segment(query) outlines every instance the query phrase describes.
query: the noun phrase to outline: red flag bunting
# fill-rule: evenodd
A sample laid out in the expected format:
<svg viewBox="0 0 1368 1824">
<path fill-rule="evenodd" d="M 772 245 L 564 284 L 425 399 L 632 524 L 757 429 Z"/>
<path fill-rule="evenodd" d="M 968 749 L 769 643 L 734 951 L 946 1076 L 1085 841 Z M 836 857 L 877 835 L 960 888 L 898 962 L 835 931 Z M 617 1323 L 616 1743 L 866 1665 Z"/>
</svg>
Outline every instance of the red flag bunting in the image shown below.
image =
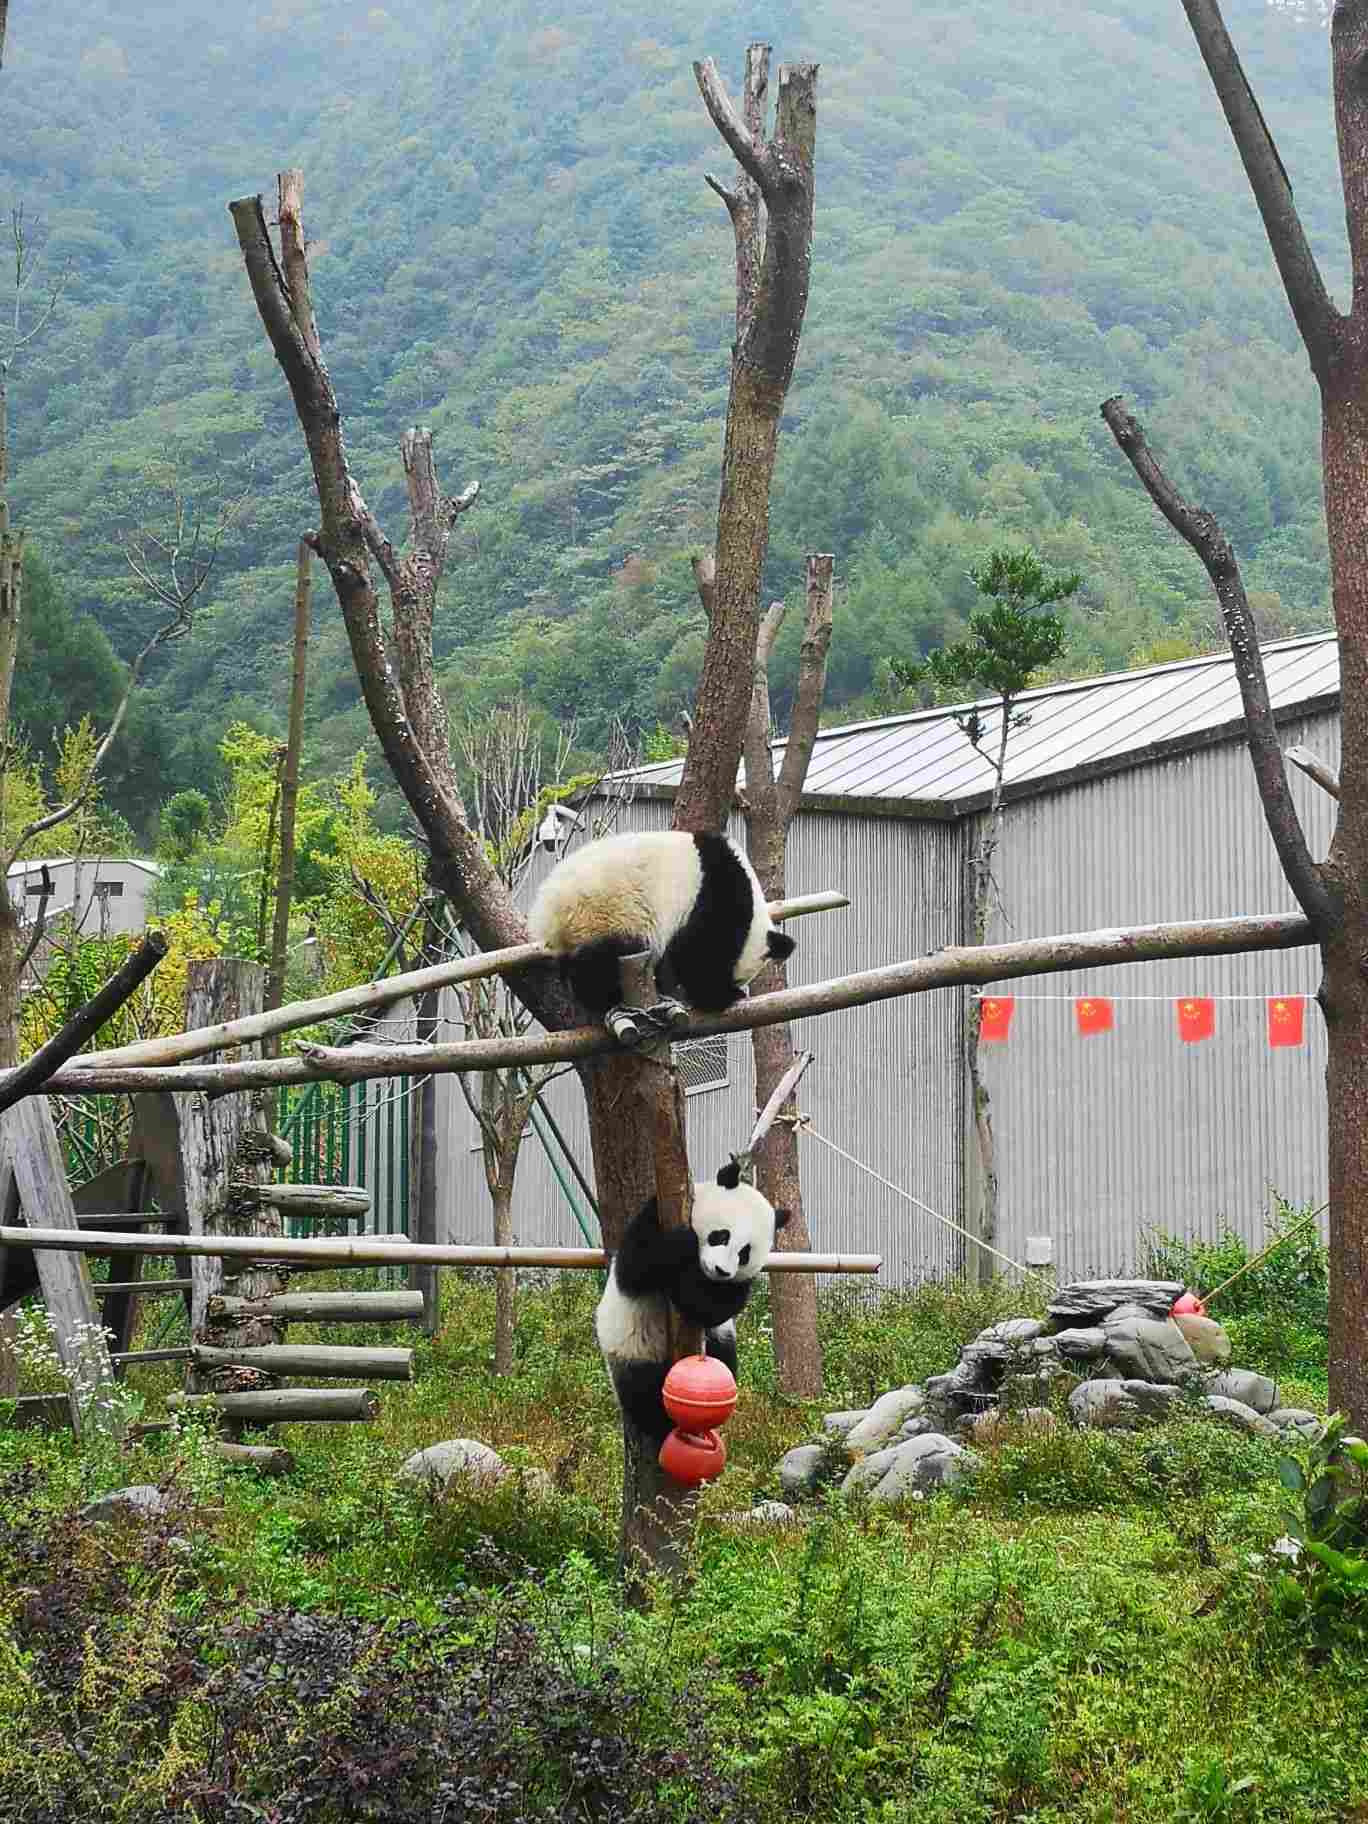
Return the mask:
<svg viewBox="0 0 1368 1824">
<path fill-rule="evenodd" d="M 980 1023 L 979 1036 L 982 1041 L 995 1042 L 1006 1042 L 1014 1009 L 1014 996 L 995 996 L 980 998 Z"/>
<path fill-rule="evenodd" d="M 1183 1042 L 1190 1043 L 1209 1039 L 1214 1036 L 1216 1010 L 1214 998 L 1206 997 L 1187 997 L 1176 1002 L 1179 1037 Z"/>
<path fill-rule="evenodd" d="M 1269 1047 L 1300 1046 L 1304 1043 L 1304 1021 L 1305 997 L 1301 996 L 1269 997 L 1267 1004 L 1267 1021 L 1268 1041 Z"/>
<path fill-rule="evenodd" d="M 1113 1029 L 1114 1020 L 1112 1000 L 1104 997 L 1088 997 L 1075 1000 L 1075 1010 L 1077 1033 L 1082 1036 L 1108 1032 Z"/>
</svg>

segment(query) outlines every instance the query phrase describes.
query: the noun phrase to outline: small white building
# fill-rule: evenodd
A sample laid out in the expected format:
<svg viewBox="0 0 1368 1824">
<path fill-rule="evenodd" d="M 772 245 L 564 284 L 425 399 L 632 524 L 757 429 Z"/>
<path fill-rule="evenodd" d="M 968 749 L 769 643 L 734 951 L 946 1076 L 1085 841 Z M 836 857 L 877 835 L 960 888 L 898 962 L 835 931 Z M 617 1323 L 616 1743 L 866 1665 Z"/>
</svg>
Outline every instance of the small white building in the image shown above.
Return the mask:
<svg viewBox="0 0 1368 1824">
<path fill-rule="evenodd" d="M 133 857 L 66 857 L 17 861 L 8 869 L 7 886 L 23 925 L 30 925 L 44 901 L 45 872 L 53 890 L 46 899 L 45 916 L 49 923 L 70 918 L 81 937 L 103 937 L 143 930 L 147 922 L 149 902 L 162 872 L 158 863 Z"/>
</svg>

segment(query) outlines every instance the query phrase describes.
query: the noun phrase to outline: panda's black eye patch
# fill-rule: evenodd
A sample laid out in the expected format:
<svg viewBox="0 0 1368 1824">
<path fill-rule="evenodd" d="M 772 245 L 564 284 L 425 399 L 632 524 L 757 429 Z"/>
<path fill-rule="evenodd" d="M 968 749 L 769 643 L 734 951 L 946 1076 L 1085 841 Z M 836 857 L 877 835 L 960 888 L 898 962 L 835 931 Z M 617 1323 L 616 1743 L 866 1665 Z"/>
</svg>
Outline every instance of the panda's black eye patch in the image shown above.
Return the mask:
<svg viewBox="0 0 1368 1824">
<path fill-rule="evenodd" d="M 748 1263 L 751 1252 L 751 1246 L 748 1244 L 740 1250 L 738 1257 L 739 1264 L 744 1265 Z"/>
<path fill-rule="evenodd" d="M 730 1236 L 729 1230 L 719 1229 L 709 1233 L 707 1240 L 708 1246 L 723 1246 L 728 1243 Z"/>
</svg>

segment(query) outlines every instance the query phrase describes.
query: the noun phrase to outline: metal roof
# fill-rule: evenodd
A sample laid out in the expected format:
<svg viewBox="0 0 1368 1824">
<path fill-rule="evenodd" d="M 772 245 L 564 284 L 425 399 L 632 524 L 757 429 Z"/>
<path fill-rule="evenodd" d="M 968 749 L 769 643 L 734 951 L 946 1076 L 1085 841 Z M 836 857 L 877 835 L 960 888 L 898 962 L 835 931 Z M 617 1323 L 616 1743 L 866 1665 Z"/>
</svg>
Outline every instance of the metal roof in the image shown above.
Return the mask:
<svg viewBox="0 0 1368 1824">
<path fill-rule="evenodd" d="M 1102 772 L 1118 770 L 1243 733 L 1243 710 L 1232 658 L 1219 654 L 1061 683 L 1023 693 L 1015 705 L 1030 718 L 1009 737 L 1005 773 L 1007 794 L 1016 798 Z M 982 807 L 992 791 L 993 767 L 969 743 L 948 706 L 821 731 L 817 737 L 804 790 L 804 804 L 898 815 L 958 816 Z M 1338 648 L 1334 633 L 1275 642 L 1262 647 L 1271 703 L 1279 718 L 1339 702 Z M 632 776 L 645 795 L 672 796 L 682 774 L 682 759 L 638 769 Z M 1000 723 L 996 697 L 979 700 L 991 750 Z M 771 743 L 777 768 L 787 743 Z"/>
</svg>

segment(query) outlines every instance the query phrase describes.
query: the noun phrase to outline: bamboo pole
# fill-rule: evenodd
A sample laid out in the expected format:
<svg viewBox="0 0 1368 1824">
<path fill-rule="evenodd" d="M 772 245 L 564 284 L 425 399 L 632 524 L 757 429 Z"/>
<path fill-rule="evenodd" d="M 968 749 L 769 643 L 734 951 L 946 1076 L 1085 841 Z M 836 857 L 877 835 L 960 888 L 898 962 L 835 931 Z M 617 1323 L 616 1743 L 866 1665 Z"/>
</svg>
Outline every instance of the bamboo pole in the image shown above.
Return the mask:
<svg viewBox="0 0 1368 1824">
<path fill-rule="evenodd" d="M 297 1239 L 241 1236 L 117 1234 L 86 1235 L 74 1230 L 0 1226 L 0 1247 L 90 1253 L 107 1251 L 112 1243 L 118 1252 L 199 1257 L 237 1258 L 310 1265 L 389 1265 L 432 1264 L 459 1267 L 544 1267 L 566 1269 L 602 1269 L 609 1261 L 604 1250 L 545 1247 L 507 1247 L 411 1243 L 365 1237 L 353 1238 Z M 771 1255 L 765 1271 L 875 1274 L 880 1270 L 880 1255 L 795 1252 Z"/>
<path fill-rule="evenodd" d="M 250 1042 L 347 1014 L 379 1009 L 421 992 L 496 974 L 514 974 L 525 968 L 554 964 L 555 958 L 543 948 L 532 943 L 486 952 L 360 985 L 328 995 L 201 1028 L 98 1052 L 86 1053 L 73 1061 L 73 1068 L 150 1067 L 173 1065 L 228 1047 Z M 775 922 L 846 907 L 851 903 L 844 894 L 827 891 L 791 898 L 771 905 L 768 912 Z M 7 1080 L 0 1072 L 0 1086 Z"/>
<path fill-rule="evenodd" d="M 740 1001 L 720 1014 L 690 1015 L 672 1033 L 674 1041 L 747 1030 L 944 987 L 985 984 L 1020 977 L 1148 961 L 1307 947 L 1317 942 L 1307 918 L 1296 912 L 1093 931 L 993 945 L 947 946 L 929 956 Z M 43 1084 L 43 1093 L 136 1092 L 147 1090 L 202 1090 L 211 1095 L 316 1080 L 339 1081 L 580 1061 L 615 1049 L 615 1042 L 601 1026 L 509 1039 L 461 1041 L 447 1044 L 331 1047 L 309 1046 L 293 1057 L 240 1064 L 191 1065 L 168 1069 L 66 1067 Z"/>
</svg>

